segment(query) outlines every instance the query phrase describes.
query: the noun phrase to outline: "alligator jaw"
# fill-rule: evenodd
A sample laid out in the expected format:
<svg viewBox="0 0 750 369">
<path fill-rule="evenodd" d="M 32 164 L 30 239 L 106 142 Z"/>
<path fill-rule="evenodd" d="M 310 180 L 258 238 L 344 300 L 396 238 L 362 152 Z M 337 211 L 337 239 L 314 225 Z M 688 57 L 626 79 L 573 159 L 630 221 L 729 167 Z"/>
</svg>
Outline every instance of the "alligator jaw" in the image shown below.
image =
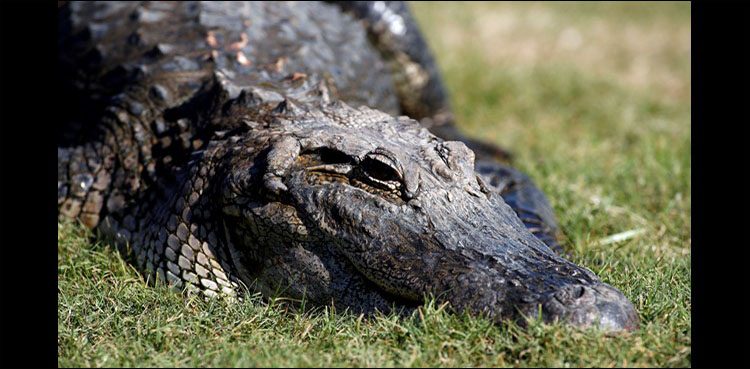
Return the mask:
<svg viewBox="0 0 750 369">
<path fill-rule="evenodd" d="M 304 179 L 300 175 L 289 182 L 302 213 L 315 214 L 316 224 L 349 261 L 376 289 L 401 301 L 420 301 L 426 295 L 436 296 L 439 301 L 447 301 L 456 310 L 486 315 L 499 322 L 508 319 L 520 321 L 541 311 L 545 322 L 562 321 L 577 327 L 596 327 L 608 331 L 635 330 L 638 326 L 638 316 L 632 304 L 616 289 L 603 283 L 591 272 L 568 261 L 549 250 L 544 243 L 531 234 L 499 196 L 488 198 L 463 189 L 433 190 L 423 188 L 416 200 L 397 204 L 340 182 L 330 186 L 297 186 Z"/>
</svg>

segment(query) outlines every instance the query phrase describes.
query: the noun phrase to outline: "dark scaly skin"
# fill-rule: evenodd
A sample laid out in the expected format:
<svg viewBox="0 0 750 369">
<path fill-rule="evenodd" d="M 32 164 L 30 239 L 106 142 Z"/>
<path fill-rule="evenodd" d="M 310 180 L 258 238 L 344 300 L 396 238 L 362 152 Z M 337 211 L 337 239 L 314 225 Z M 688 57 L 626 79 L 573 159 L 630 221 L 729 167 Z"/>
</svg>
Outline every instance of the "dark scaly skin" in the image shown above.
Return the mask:
<svg viewBox="0 0 750 369">
<path fill-rule="evenodd" d="M 459 311 L 483 314 L 497 321 L 537 315 L 539 305 L 545 320 L 561 319 L 577 326 L 600 325 L 610 330 L 635 329 L 639 321 L 631 303 L 617 290 L 601 282 L 593 273 L 560 257 L 531 232 L 548 235 L 555 221 L 544 197 L 525 176 L 500 163 L 484 159 L 475 163 L 475 154 L 464 143 L 437 138 L 414 119 L 396 116 L 408 105 L 393 80 L 387 51 L 367 39 L 366 26 L 334 5 L 315 3 L 183 3 L 70 3 L 61 8 L 60 66 L 69 109 L 60 113 L 65 122 L 59 140 L 58 202 L 61 216 L 76 218 L 114 242 L 122 252 L 148 278 L 212 296 L 240 296 L 248 289 L 323 304 L 331 304 L 367 313 L 412 307 L 430 293 Z"/>
</svg>

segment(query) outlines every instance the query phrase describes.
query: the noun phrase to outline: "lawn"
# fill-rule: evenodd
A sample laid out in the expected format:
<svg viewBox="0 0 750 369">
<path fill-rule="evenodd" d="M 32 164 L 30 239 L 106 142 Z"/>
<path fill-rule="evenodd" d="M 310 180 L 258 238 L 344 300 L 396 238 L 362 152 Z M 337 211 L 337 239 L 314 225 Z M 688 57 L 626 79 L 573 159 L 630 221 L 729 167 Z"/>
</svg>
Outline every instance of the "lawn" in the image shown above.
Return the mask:
<svg viewBox="0 0 750 369">
<path fill-rule="evenodd" d="M 690 3 L 419 3 L 411 5 L 443 72 L 460 126 L 469 136 L 482 137 L 514 152 L 514 164 L 531 176 L 548 195 L 558 217 L 573 261 L 591 269 L 606 282 L 621 289 L 635 304 L 643 325 L 635 333 L 612 336 L 535 322 L 523 329 L 511 324 L 496 326 L 481 318 L 453 314 L 430 302 L 411 317 L 381 316 L 370 319 L 328 308 L 291 311 L 285 305 L 254 298 L 237 304 L 186 297 L 161 287 L 148 287 L 108 244 L 92 243 L 88 232 L 71 222 L 58 224 L 58 366 L 617 366 L 690 366 L 691 353 L 691 256 Z"/>
</svg>

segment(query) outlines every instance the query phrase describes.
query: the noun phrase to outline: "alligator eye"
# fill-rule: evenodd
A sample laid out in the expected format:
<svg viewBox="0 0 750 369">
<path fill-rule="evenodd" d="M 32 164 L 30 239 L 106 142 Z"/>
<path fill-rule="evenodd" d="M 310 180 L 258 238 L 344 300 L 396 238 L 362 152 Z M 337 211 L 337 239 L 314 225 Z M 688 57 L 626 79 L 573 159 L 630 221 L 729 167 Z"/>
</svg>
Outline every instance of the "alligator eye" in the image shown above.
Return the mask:
<svg viewBox="0 0 750 369">
<path fill-rule="evenodd" d="M 360 166 L 363 172 L 369 180 L 377 184 L 386 186 L 388 188 L 393 189 L 401 186 L 402 176 L 398 169 L 398 164 L 391 158 L 382 154 L 374 153 L 375 154 L 370 154 L 362 161 Z"/>
</svg>

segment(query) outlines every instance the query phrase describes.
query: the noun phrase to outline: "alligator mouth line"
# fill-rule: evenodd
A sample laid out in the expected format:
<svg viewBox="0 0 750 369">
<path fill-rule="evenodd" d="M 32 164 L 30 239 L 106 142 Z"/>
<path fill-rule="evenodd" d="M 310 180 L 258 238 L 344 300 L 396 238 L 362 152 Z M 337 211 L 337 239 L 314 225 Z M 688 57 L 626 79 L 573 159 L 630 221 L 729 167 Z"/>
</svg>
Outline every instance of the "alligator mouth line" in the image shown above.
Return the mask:
<svg viewBox="0 0 750 369">
<path fill-rule="evenodd" d="M 425 304 L 425 299 L 423 298 L 417 300 L 402 296 L 397 295 L 387 291 L 379 286 L 374 282 L 369 279 L 363 274 L 361 272 L 357 271 L 362 280 L 365 287 L 377 292 L 388 304 L 391 311 L 401 315 L 409 313 Z"/>
<path fill-rule="evenodd" d="M 227 253 L 231 267 L 237 274 L 237 280 L 243 283 L 250 293 L 261 292 L 258 284 L 261 280 L 261 271 L 262 265 L 252 260 L 238 235 L 230 230 L 238 227 L 243 228 L 232 221 L 224 220 L 221 224 L 228 242 Z M 346 269 L 351 272 L 346 286 L 341 291 L 347 291 L 352 283 L 359 283 L 361 288 L 367 291 L 374 292 L 385 301 L 383 313 L 394 312 L 401 315 L 408 314 L 424 304 L 424 298 L 415 299 L 399 295 L 388 291 L 371 280 L 363 273 L 346 257 L 342 255 L 338 259 L 346 264 Z M 377 196 L 368 193 L 366 194 L 380 201 L 385 201 Z M 284 300 L 302 302 L 297 299 L 287 298 Z M 370 311 L 366 313 L 375 313 L 375 311 Z"/>
</svg>

